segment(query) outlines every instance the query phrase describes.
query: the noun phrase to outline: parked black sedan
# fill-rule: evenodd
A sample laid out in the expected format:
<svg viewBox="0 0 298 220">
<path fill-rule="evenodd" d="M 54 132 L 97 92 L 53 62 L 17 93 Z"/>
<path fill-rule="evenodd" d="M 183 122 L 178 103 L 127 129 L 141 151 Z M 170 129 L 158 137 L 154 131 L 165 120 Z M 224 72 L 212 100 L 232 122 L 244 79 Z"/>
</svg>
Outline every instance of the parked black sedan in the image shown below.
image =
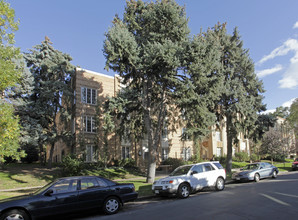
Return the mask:
<svg viewBox="0 0 298 220">
<path fill-rule="evenodd" d="M 77 177 L 69 177 L 61 178 L 45 186 L 33 194 L 26 196 L 14 197 L 0 201 L 0 220 L 17 219 L 24 219 L 24 220 L 37 218 L 45 216 L 54 215 L 90 209 L 102 208 L 106 214 L 114 214 L 118 212 L 123 203 L 136 199 L 138 195 L 135 191 L 134 184 L 130 183 L 126 184 L 120 184 L 104 178 L 95 176 L 81 176 Z"/>
</svg>

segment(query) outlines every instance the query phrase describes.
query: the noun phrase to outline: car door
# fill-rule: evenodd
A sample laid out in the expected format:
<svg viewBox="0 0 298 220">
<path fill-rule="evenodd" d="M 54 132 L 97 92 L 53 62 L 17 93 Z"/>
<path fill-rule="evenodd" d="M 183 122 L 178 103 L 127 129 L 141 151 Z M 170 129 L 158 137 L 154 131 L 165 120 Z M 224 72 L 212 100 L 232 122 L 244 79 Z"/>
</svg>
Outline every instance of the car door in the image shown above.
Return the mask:
<svg viewBox="0 0 298 220">
<path fill-rule="evenodd" d="M 218 175 L 218 170 L 213 167 L 210 163 L 206 163 L 205 165 L 204 163 L 204 170 L 206 181 L 206 185 L 204 186 L 214 186 L 215 183 L 217 179 Z"/>
<path fill-rule="evenodd" d="M 266 165 L 266 163 L 260 163 L 259 172 L 261 178 L 264 178 L 268 177 L 270 172 L 271 168 Z"/>
<path fill-rule="evenodd" d="M 81 179 L 80 184 L 79 197 L 78 195 L 79 204 L 82 209 L 86 209 L 98 207 L 102 206 L 104 200 L 110 189 L 110 188 L 107 183 L 99 178 L 95 177 L 87 177 Z"/>
<path fill-rule="evenodd" d="M 206 185 L 206 178 L 205 176 L 203 164 L 198 164 L 200 165 L 195 165 L 191 170 L 190 182 L 192 187 L 196 190 L 198 190 L 202 188 Z"/>
<path fill-rule="evenodd" d="M 68 180 L 63 180 L 59 181 L 51 187 L 42 195 L 40 195 L 44 198 L 37 203 L 33 205 L 37 208 L 33 211 L 36 212 L 36 215 L 53 215 L 65 213 L 70 212 L 74 210 L 77 210 L 78 206 L 78 198 L 77 183 L 77 179 L 66 179 Z"/>
</svg>

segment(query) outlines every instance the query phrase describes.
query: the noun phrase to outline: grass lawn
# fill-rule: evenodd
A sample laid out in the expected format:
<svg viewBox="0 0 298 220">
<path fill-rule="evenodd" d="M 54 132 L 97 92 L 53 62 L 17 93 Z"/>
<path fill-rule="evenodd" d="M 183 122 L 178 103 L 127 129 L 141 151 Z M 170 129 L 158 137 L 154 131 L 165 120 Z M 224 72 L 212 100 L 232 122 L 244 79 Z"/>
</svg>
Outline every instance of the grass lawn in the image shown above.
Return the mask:
<svg viewBox="0 0 298 220">
<path fill-rule="evenodd" d="M 43 186 L 57 178 L 62 176 L 61 169 L 57 167 L 50 170 L 38 164 L 8 164 L 3 166 L 0 170 L 0 190 L 15 189 L 12 191 L 0 191 L 0 200 L 2 199 L 9 198 L 15 196 L 23 195 L 31 193 L 37 190 L 36 188 L 28 189 L 16 190 L 20 188 L 37 187 Z M 101 176 L 112 180 L 123 179 L 128 179 L 137 178 L 137 180 L 129 181 L 124 181 L 127 182 L 134 183 L 137 191 L 138 191 L 140 196 L 145 195 L 151 193 L 151 184 L 145 183 L 145 178 L 139 173 L 136 170 L 119 168 L 108 168 L 110 169 L 87 170 L 83 171 L 82 175 L 90 175 Z"/>
</svg>

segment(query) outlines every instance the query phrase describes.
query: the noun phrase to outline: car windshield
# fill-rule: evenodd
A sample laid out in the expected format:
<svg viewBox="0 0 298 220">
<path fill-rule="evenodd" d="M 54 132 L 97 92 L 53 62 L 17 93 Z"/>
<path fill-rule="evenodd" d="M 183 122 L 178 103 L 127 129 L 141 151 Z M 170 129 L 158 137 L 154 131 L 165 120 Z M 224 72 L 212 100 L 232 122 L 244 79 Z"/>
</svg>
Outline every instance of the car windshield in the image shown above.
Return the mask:
<svg viewBox="0 0 298 220">
<path fill-rule="evenodd" d="M 260 165 L 258 164 L 250 164 L 246 165 L 243 169 L 246 170 L 253 170 L 258 169 Z"/>
<path fill-rule="evenodd" d="M 42 187 L 35 192 L 31 194 L 36 195 L 42 192 L 48 188 L 54 183 L 52 182 Z"/>
<path fill-rule="evenodd" d="M 190 169 L 191 169 L 192 165 L 188 166 L 184 166 L 176 168 L 170 175 L 171 176 L 178 176 L 187 174 Z"/>
</svg>

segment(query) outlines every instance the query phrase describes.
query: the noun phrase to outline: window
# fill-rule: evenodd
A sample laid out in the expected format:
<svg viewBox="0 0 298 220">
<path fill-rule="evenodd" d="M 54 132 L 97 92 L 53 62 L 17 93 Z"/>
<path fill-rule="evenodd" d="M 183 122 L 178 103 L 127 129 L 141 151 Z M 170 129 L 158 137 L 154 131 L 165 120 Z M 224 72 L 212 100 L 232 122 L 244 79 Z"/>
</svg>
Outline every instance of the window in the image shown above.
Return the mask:
<svg viewBox="0 0 298 220">
<path fill-rule="evenodd" d="M 216 156 L 218 157 L 222 156 L 222 148 L 218 147 L 217 149 Z"/>
<path fill-rule="evenodd" d="M 190 147 L 186 148 L 183 148 L 182 151 L 182 156 L 183 160 L 188 161 L 191 157 L 191 151 Z"/>
<path fill-rule="evenodd" d="M 83 87 L 81 87 L 81 99 L 82 103 L 91 104 L 95 105 L 96 103 L 97 91 L 94 89 Z"/>
<path fill-rule="evenodd" d="M 211 171 L 214 170 L 214 169 L 211 164 L 204 164 L 205 172 Z"/>
<path fill-rule="evenodd" d="M 77 180 L 62 180 L 60 181 L 53 186 L 52 187 L 51 189 L 53 190 L 53 194 L 63 193 L 72 192 L 77 190 Z"/>
<path fill-rule="evenodd" d="M 83 116 L 84 130 L 85 132 L 94 133 L 96 132 L 95 119 L 93 116 Z"/>
<path fill-rule="evenodd" d="M 221 132 L 220 131 L 216 131 L 215 134 L 216 141 L 222 141 L 221 134 Z"/>
<path fill-rule="evenodd" d="M 203 165 L 196 165 L 193 169 L 193 171 L 196 171 L 198 173 L 202 173 L 203 171 Z"/>
<path fill-rule="evenodd" d="M 81 190 L 92 188 L 100 186 L 99 185 L 96 179 L 97 178 L 85 178 L 81 180 Z"/>
<path fill-rule="evenodd" d="M 130 150 L 129 147 L 122 147 L 122 159 L 125 159 L 130 158 L 130 153 L 129 155 Z"/>
<path fill-rule="evenodd" d="M 92 145 L 87 145 L 86 148 L 86 162 L 95 162 L 96 160 L 96 151 L 94 146 Z"/>
<path fill-rule="evenodd" d="M 165 148 L 162 148 L 162 159 L 163 161 L 167 159 L 168 159 L 169 155 L 168 156 L 169 152 L 169 149 Z"/>
</svg>

